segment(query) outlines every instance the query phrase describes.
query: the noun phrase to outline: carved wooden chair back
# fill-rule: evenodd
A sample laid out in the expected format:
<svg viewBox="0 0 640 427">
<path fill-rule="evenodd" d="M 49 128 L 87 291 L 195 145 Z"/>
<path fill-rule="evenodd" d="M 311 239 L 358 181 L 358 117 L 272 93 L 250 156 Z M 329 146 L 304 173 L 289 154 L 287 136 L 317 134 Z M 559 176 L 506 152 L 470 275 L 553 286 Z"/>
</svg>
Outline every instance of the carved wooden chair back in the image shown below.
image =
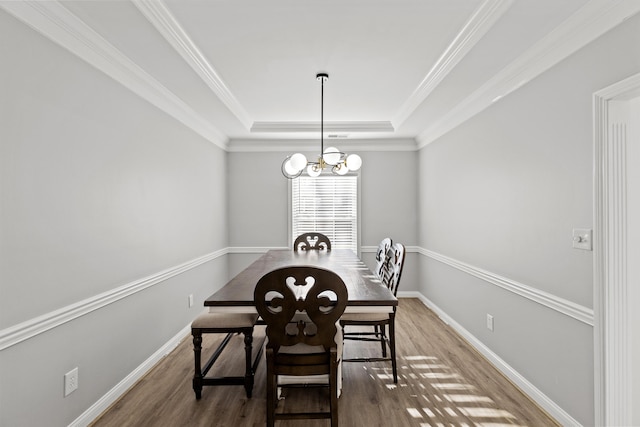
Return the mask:
<svg viewBox="0 0 640 427">
<path fill-rule="evenodd" d="M 391 238 L 386 238 L 382 239 L 378 247 L 375 258 L 376 262 L 376 266 L 375 267 L 374 272 L 378 277 L 382 277 L 383 269 L 385 262 L 387 258 L 387 254 L 392 244 Z"/>
<path fill-rule="evenodd" d="M 342 356 L 335 338 L 342 341 L 341 328 L 337 323 L 344 311 L 347 304 L 348 296 L 346 286 L 340 277 L 333 272 L 321 268 L 302 266 L 293 266 L 277 269 L 263 276 L 258 282 L 254 291 L 254 302 L 258 312 L 266 324 L 266 333 L 268 341 L 266 347 L 267 371 L 266 375 L 267 397 L 267 427 L 273 427 L 276 420 L 314 418 L 331 419 L 331 426 L 338 426 L 338 401 L 340 374 L 339 362 Z M 278 388 L 287 386 L 281 383 L 279 379 L 291 376 L 321 376 L 328 375 L 328 385 L 325 379 L 311 385 L 329 388 L 329 410 L 318 412 L 276 412 Z"/>
<path fill-rule="evenodd" d="M 328 237 L 322 233 L 314 232 L 310 232 L 308 233 L 304 233 L 299 236 L 295 239 L 294 246 L 294 251 L 322 250 L 331 251 L 331 243 Z"/>
<path fill-rule="evenodd" d="M 392 292 L 396 296 L 401 277 L 404 264 L 405 250 L 405 246 L 399 242 L 392 245 L 387 253 L 387 259 L 382 269 L 382 273 L 381 280 Z"/>
<path fill-rule="evenodd" d="M 348 300 L 346 286 L 340 277 L 334 272 L 324 269 L 306 266 L 293 266 L 277 269 L 263 276 L 255 287 L 254 298 L 257 311 L 267 325 L 266 332 L 268 339 L 267 348 L 272 348 L 277 353 L 281 346 L 293 346 L 300 343 L 312 346 L 323 346 L 326 351 L 335 346 L 336 323 L 344 312 Z M 303 312 L 307 316 L 299 316 Z"/>
</svg>

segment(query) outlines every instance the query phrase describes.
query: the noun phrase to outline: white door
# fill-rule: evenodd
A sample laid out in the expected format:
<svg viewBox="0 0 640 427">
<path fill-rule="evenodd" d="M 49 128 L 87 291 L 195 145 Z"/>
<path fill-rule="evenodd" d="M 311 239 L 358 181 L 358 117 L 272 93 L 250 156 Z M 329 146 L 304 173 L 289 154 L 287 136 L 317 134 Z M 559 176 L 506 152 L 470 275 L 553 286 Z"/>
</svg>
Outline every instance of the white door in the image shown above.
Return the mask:
<svg viewBox="0 0 640 427">
<path fill-rule="evenodd" d="M 595 408 L 596 426 L 640 426 L 640 73 L 594 93 L 594 275 Z"/>
<path fill-rule="evenodd" d="M 630 300 L 629 308 L 630 320 L 629 324 L 631 341 L 631 365 L 632 415 L 632 425 L 640 426 L 640 96 L 627 102 L 629 116 L 628 125 L 627 166 L 628 184 L 627 191 L 628 213 L 628 238 L 627 242 L 628 248 L 628 284 Z"/>
</svg>

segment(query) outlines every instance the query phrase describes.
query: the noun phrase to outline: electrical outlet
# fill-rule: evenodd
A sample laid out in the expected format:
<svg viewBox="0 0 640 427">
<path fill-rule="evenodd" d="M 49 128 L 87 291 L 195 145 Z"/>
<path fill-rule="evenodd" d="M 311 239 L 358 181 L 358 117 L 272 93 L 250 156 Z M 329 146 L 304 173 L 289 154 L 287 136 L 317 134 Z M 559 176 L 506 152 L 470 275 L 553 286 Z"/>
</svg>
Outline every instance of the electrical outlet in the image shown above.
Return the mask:
<svg viewBox="0 0 640 427">
<path fill-rule="evenodd" d="M 491 331 L 495 330 L 494 329 L 494 319 L 492 315 L 488 314 L 486 316 L 486 327 Z"/>
<path fill-rule="evenodd" d="M 188 306 L 191 307 L 194 305 L 194 299 L 193 294 L 189 294 L 188 297 Z"/>
<path fill-rule="evenodd" d="M 64 396 L 66 397 L 78 388 L 78 366 L 72 370 L 64 375 Z"/>
</svg>

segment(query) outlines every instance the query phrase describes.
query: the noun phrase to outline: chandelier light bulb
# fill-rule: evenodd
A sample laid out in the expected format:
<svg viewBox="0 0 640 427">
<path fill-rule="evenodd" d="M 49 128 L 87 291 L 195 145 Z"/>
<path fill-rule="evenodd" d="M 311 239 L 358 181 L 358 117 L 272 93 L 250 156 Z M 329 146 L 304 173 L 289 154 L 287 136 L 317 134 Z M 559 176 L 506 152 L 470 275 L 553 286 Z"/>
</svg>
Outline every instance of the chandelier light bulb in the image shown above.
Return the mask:
<svg viewBox="0 0 640 427">
<path fill-rule="evenodd" d="M 337 175 L 345 175 L 349 172 L 349 168 L 347 167 L 345 163 L 340 163 L 332 168 L 332 173 L 336 174 Z"/>
<path fill-rule="evenodd" d="M 322 168 L 318 167 L 320 166 L 316 164 L 309 164 L 307 167 L 307 174 L 312 177 L 316 177 L 320 175 L 322 171 Z"/>
<path fill-rule="evenodd" d="M 323 158 L 326 163 L 330 165 L 336 165 L 340 162 L 341 156 L 341 152 L 335 147 L 329 147 L 325 149 L 323 154 Z"/>
<path fill-rule="evenodd" d="M 348 155 L 345 161 L 346 165 L 347 165 L 349 170 L 354 171 L 355 171 L 359 170 L 362 165 L 362 160 L 360 156 L 356 154 L 351 154 L 349 155 Z"/>
<path fill-rule="evenodd" d="M 293 159 L 290 159 L 285 162 L 284 167 L 286 173 L 290 175 L 295 175 L 299 173 L 302 168 L 298 168 L 294 167 L 292 160 Z"/>
<path fill-rule="evenodd" d="M 291 165 L 296 171 L 297 172 L 303 170 L 307 165 L 307 160 L 305 155 L 301 153 L 296 153 L 291 156 L 291 157 L 289 161 Z"/>
</svg>

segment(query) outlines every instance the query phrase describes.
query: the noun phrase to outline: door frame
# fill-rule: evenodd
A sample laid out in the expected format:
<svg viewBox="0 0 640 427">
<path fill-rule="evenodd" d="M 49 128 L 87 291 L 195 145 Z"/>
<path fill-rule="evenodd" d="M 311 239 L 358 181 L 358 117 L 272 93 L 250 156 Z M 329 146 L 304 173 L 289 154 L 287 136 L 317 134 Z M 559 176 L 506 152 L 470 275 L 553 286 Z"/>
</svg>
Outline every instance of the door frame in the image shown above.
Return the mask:
<svg viewBox="0 0 640 427">
<path fill-rule="evenodd" d="M 626 149 L 628 142 L 628 120 L 617 115 L 615 104 L 640 95 L 640 72 L 593 94 L 594 153 L 594 327 L 594 404 L 596 425 L 629 425 L 632 419 L 631 381 L 628 374 L 631 360 L 630 312 L 627 304 L 629 291 L 627 276 L 627 178 Z"/>
</svg>

